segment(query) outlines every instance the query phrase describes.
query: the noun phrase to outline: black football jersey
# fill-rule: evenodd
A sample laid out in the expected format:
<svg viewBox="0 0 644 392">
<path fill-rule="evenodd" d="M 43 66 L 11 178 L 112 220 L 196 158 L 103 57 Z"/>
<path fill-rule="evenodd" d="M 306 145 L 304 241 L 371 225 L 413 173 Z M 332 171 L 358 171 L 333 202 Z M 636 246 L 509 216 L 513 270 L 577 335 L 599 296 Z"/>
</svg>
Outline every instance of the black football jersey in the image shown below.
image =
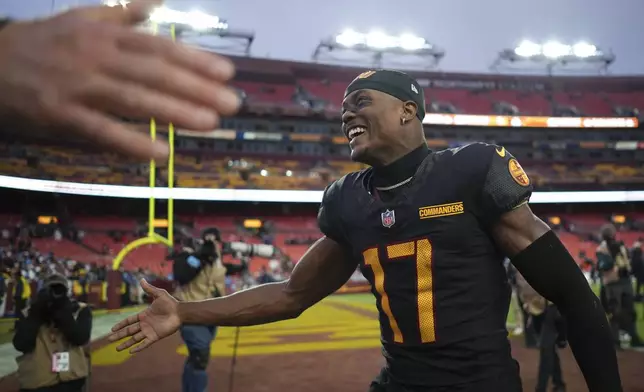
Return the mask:
<svg viewBox="0 0 644 392">
<path fill-rule="evenodd" d="M 385 201 L 370 193 L 371 169 L 350 173 L 326 188 L 318 217 L 320 229 L 328 237 L 343 245 L 360 263 L 360 269 L 369 282 L 377 300 L 384 354 L 387 360 L 387 370 L 393 379 L 410 386 L 435 386 L 454 385 L 495 376 L 494 372 L 516 366 L 511 358 L 506 328 L 510 291 L 503 263 L 503 257 L 493 243 L 489 229 L 501 215 L 527 202 L 533 189 L 530 180 L 517 160 L 502 147 L 481 143 L 476 143 L 459 148 L 430 153 L 421 164 L 405 190 Z"/>
</svg>

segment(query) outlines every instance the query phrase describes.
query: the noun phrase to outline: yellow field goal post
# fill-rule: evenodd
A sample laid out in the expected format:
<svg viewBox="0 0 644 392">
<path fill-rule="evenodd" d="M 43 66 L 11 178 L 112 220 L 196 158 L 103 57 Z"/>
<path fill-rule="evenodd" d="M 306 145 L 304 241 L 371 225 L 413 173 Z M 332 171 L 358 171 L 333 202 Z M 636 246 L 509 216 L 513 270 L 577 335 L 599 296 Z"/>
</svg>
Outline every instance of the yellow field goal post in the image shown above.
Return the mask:
<svg viewBox="0 0 644 392">
<path fill-rule="evenodd" d="M 174 186 L 174 144 L 175 130 L 173 124 L 168 124 L 168 135 L 169 155 L 167 168 L 168 184 L 167 213 L 167 237 L 163 237 L 155 232 L 156 223 L 157 223 L 155 207 L 156 200 L 154 191 L 156 184 L 156 162 L 153 158 L 149 163 L 149 182 L 150 194 L 148 206 L 148 231 L 147 236 L 137 239 L 127 244 L 115 257 L 112 264 L 112 269 L 116 271 L 120 268 L 121 264 L 126 256 L 135 249 L 143 245 L 158 244 L 164 244 L 169 247 L 172 247 L 174 243 L 173 233 L 174 225 L 174 202 L 172 194 L 172 190 Z M 152 140 L 156 140 L 157 136 L 157 124 L 153 117 L 150 121 L 149 133 Z M 175 24 L 170 24 L 170 35 L 172 40 L 176 41 L 176 31 Z M 153 34 L 158 34 L 158 23 L 152 23 L 152 30 Z"/>
</svg>

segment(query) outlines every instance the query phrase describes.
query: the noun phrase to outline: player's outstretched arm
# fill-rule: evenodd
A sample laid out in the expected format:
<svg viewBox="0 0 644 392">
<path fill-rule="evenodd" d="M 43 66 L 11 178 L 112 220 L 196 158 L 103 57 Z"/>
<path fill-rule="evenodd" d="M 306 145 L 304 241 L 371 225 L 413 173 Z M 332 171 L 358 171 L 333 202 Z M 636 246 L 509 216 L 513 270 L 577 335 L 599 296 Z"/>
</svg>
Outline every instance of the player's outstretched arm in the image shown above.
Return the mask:
<svg viewBox="0 0 644 392">
<path fill-rule="evenodd" d="M 577 264 L 555 234 L 547 225 L 533 214 L 526 203 L 519 207 L 502 215 L 493 227 L 492 234 L 497 244 L 506 254 L 532 287 L 557 306 L 567 322 L 569 344 L 583 373 L 590 391 L 615 392 L 622 391 L 620 376 L 614 347 L 605 312 L 598 299 L 594 294 Z"/>
<path fill-rule="evenodd" d="M 155 299 L 149 308 L 116 324 L 112 329 L 113 333 L 109 338 L 111 342 L 130 337 L 116 349 L 120 351 L 139 343 L 131 352 L 140 351 L 153 343 L 174 333 L 182 323 L 224 326 L 244 326 L 262 324 L 297 317 L 305 310 L 341 287 L 350 277 L 358 265 L 350 259 L 343 248 L 333 240 L 323 236 L 308 250 L 297 264 L 289 280 L 282 282 L 262 285 L 227 296 L 209 300 L 190 302 L 179 302 L 167 292 L 143 282 L 143 289 Z"/>
</svg>

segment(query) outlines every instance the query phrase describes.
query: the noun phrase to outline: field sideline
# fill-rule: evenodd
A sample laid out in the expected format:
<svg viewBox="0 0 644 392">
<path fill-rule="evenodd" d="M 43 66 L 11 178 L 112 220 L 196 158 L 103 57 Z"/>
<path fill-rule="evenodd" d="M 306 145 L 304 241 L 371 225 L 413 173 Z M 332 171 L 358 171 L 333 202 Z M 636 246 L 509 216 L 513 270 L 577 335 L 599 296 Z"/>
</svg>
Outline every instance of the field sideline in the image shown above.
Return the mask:
<svg viewBox="0 0 644 392">
<path fill-rule="evenodd" d="M 299 318 L 260 326 L 239 328 L 234 387 L 233 392 L 258 391 L 274 392 L 283 390 L 317 392 L 340 390 L 347 392 L 363 392 L 385 362 L 381 353 L 377 308 L 372 294 L 355 294 L 333 295 L 303 313 Z M 116 352 L 115 347 L 118 343 L 110 343 L 105 339 L 99 339 L 92 344 L 92 372 L 90 389 L 94 392 L 108 392 L 116 390 L 135 390 L 141 392 L 175 392 L 180 389 L 181 374 L 187 351 L 179 336 L 175 334 L 139 354 L 133 356 L 125 352 Z M 211 347 L 211 359 L 208 371 L 212 381 L 207 391 L 228 391 L 232 355 L 238 328 L 221 328 Z M 625 392 L 641 392 L 641 370 L 644 365 L 644 354 L 628 350 L 618 353 Z M 511 339 L 512 353 L 521 365 L 521 373 L 526 391 L 533 390 L 537 370 L 538 350 L 525 349 L 522 339 Z M 585 391 L 584 382 L 570 351 L 562 350 L 562 362 L 569 392 Z M 17 379 L 10 376 L 0 380 L 0 390 L 17 390 Z M 111 324 L 124 315 L 109 315 Z M 642 324 L 640 320 L 639 330 L 644 332 Z"/>
</svg>

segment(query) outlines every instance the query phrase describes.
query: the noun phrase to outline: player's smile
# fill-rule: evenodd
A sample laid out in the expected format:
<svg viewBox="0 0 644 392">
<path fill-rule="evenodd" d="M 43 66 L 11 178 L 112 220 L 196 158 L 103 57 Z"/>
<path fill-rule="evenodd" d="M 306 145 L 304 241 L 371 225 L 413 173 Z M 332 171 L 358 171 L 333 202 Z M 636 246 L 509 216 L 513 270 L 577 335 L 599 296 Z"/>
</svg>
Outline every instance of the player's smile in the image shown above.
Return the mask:
<svg viewBox="0 0 644 392">
<path fill-rule="evenodd" d="M 356 144 L 358 139 L 364 139 L 364 137 L 363 137 L 367 132 L 367 128 L 361 125 L 353 125 L 347 129 L 346 135 L 349 141 L 349 145 L 353 148 L 355 144 Z"/>
</svg>

